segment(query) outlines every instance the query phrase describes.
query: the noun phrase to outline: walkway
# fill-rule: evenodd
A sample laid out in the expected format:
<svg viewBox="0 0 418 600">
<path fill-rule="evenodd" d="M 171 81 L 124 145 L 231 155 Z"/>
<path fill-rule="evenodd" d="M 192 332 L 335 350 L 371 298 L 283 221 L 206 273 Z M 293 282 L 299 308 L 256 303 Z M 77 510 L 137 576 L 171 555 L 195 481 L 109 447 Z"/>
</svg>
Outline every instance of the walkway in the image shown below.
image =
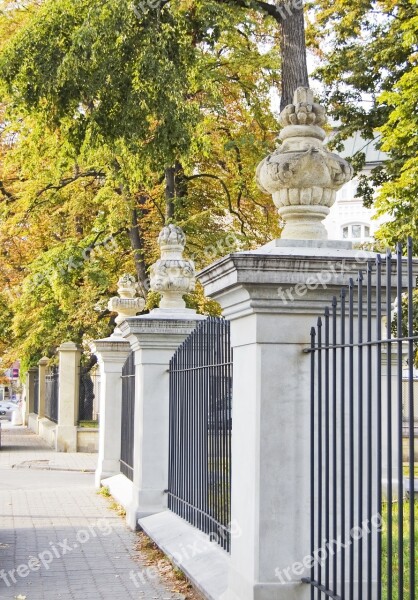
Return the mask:
<svg viewBox="0 0 418 600">
<path fill-rule="evenodd" d="M 82 454 L 56 454 L 42 444 L 39 438 L 24 428 L 5 429 L 3 425 L 0 459 L 0 600 L 132 600 L 168 600 L 184 598 L 169 591 L 156 575 L 155 569 L 146 571 L 149 565 L 134 549 L 137 536 L 127 528 L 116 512 L 109 509 L 107 500 L 96 493 L 93 486 L 94 455 Z"/>
</svg>

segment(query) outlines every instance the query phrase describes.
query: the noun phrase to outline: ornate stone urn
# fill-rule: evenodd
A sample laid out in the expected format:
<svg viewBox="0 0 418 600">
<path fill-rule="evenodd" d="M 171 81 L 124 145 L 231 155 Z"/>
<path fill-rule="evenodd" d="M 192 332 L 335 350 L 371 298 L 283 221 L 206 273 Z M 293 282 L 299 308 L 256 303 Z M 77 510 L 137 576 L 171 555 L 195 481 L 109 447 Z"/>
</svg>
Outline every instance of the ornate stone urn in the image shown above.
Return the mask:
<svg viewBox="0 0 418 600">
<path fill-rule="evenodd" d="M 132 275 L 124 274 L 118 281 L 118 292 L 119 296 L 112 297 L 108 303 L 108 308 L 110 311 L 118 313 L 115 321 L 117 326 L 127 318 L 134 316 L 143 310 L 145 305 L 145 300 L 141 297 L 137 297 L 137 293 L 138 287 L 135 279 Z"/>
<path fill-rule="evenodd" d="M 347 182 L 351 180 L 353 173 L 351 165 L 339 156 L 329 151 L 322 145 L 326 135 L 322 127 L 326 121 L 325 111 L 323 107 L 313 102 L 313 92 L 308 88 L 299 87 L 295 92 L 293 104 L 287 106 L 280 115 L 281 122 L 284 126 L 279 135 L 282 144 L 276 151 L 264 159 L 257 168 L 257 182 L 263 192 L 271 194 L 280 215 L 285 223 L 281 238 L 306 240 L 313 239 L 327 239 L 327 232 L 322 222 L 329 213 L 329 209 L 335 201 L 336 192 Z"/>
<path fill-rule="evenodd" d="M 160 309 L 185 309 L 185 303 L 183 299 L 183 295 L 195 290 L 195 269 L 194 264 L 191 260 L 182 258 L 186 239 L 184 233 L 180 227 L 171 224 L 163 228 L 159 236 L 158 241 L 161 251 L 161 258 L 151 266 L 150 272 L 151 290 L 158 292 L 162 295 L 160 303 Z"/>
</svg>

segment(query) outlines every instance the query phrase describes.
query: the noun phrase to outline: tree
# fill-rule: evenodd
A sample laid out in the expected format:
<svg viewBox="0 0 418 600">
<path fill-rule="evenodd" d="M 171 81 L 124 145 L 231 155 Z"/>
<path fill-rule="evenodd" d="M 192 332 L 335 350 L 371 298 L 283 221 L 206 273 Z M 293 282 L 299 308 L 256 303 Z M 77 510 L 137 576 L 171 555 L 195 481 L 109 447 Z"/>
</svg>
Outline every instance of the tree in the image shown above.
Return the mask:
<svg viewBox="0 0 418 600">
<path fill-rule="evenodd" d="M 370 181 L 362 177 L 359 192 L 368 207 L 373 203 L 379 214 L 389 214 L 392 220 L 380 228 L 377 236 L 384 244 L 393 245 L 410 234 L 416 236 L 417 226 L 416 215 L 417 201 L 417 146 L 418 36 L 418 20 L 415 1 L 403 0 L 350 3 L 346 0 L 334 2 L 320 0 L 311 6 L 316 15 L 315 24 L 309 29 L 309 41 L 325 62 L 316 74 L 326 87 L 326 96 L 330 112 L 341 121 L 342 127 L 337 142 L 359 130 L 371 143 L 376 132 L 380 135 L 378 146 L 389 154 L 389 160 L 382 166 L 375 169 Z M 364 154 L 360 153 L 353 161 L 360 170 L 364 162 Z M 381 189 L 375 194 L 376 187 Z"/>
<path fill-rule="evenodd" d="M 116 275 L 135 266 L 144 289 L 147 285 L 147 268 L 157 257 L 155 238 L 167 218 L 175 218 L 188 234 L 189 248 L 199 267 L 234 248 L 264 242 L 278 231 L 273 208 L 251 180 L 257 163 L 271 145 L 277 125 L 269 107 L 269 88 L 275 80 L 279 63 L 276 49 L 260 51 L 260 43 L 276 34 L 273 25 L 256 13 L 222 7 L 216 2 L 174 2 L 139 19 L 127 2 L 109 2 L 99 6 L 94 2 L 60 0 L 31 6 L 30 15 L 20 18 L 19 8 L 10 3 L 10 15 L 19 21 L 3 44 L 0 56 L 4 128 L 0 143 L 1 220 L 0 227 L 1 248 L 14 248 L 9 272 L 0 275 L 9 278 L 7 304 L 11 314 L 11 330 L 2 330 L 8 338 L 9 355 L 18 353 L 27 364 L 37 360 L 41 354 L 50 353 L 66 337 L 82 342 L 110 331 L 106 300 L 115 291 Z M 200 295 L 189 302 L 205 308 Z M 233 242 L 226 241 L 228 232 L 234 232 Z"/>
</svg>

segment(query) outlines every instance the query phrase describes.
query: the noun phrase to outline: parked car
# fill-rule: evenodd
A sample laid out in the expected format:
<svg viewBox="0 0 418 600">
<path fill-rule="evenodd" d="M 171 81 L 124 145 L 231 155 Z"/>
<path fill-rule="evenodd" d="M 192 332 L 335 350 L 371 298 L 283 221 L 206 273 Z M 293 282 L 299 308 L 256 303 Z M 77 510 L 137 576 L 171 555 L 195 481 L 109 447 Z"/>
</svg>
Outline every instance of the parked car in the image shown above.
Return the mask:
<svg viewBox="0 0 418 600">
<path fill-rule="evenodd" d="M 0 404 L 0 419 L 5 419 L 11 421 L 12 419 L 13 412 L 18 409 L 18 405 L 10 401 L 1 401 Z"/>
</svg>

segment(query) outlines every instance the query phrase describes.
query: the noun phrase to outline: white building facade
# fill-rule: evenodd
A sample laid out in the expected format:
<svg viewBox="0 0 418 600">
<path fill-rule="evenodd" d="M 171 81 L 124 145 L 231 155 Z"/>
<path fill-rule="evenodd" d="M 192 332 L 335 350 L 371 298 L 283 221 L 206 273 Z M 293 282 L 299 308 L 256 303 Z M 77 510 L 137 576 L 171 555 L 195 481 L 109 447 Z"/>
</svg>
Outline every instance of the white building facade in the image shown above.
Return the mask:
<svg viewBox="0 0 418 600">
<path fill-rule="evenodd" d="M 363 206 L 362 198 L 355 198 L 359 181 L 358 177 L 354 177 L 351 181 L 345 184 L 337 193 L 337 199 L 324 223 L 330 240 L 345 240 L 360 244 L 373 241 L 375 232 L 384 221 L 383 217 L 375 218 L 375 209 L 369 209 Z M 370 175 L 371 170 L 387 159 L 387 155 L 377 149 L 373 141 L 363 139 L 357 132 L 353 137 L 345 141 L 343 150 L 340 154 L 345 158 L 349 158 L 359 151 L 365 153 L 366 157 L 365 166 L 361 174 Z"/>
</svg>

